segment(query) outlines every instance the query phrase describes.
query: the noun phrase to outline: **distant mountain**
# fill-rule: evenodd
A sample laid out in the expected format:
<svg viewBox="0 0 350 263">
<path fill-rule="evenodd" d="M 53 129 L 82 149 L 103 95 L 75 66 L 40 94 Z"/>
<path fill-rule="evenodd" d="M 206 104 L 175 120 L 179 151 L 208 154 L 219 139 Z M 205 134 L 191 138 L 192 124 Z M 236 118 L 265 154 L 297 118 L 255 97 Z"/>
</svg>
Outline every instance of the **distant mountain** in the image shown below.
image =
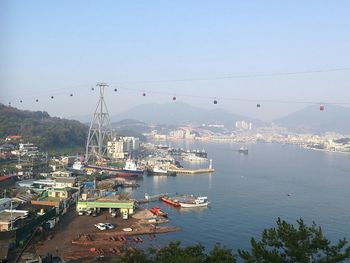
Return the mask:
<svg viewBox="0 0 350 263">
<path fill-rule="evenodd" d="M 124 120 L 117 122 L 115 122 L 111 124 L 112 128 L 116 131 L 118 135 L 123 136 L 131 136 L 141 138 L 139 139 L 143 140 L 146 138 L 141 134 L 150 131 L 150 127 L 145 123 L 137 120 L 131 119 L 124 119 Z"/>
<path fill-rule="evenodd" d="M 88 127 L 80 122 L 76 121 L 52 117 L 47 112 L 39 111 L 25 111 L 12 107 L 10 107 L 0 104 L 0 138 L 1 138 L 11 135 L 21 135 L 24 139 L 24 140 L 32 142 L 40 146 L 45 149 L 60 148 L 84 147 L 87 137 Z"/>
<path fill-rule="evenodd" d="M 309 132 L 316 133 L 333 132 L 337 132 L 345 134 L 350 134 L 350 108 L 336 105 L 325 105 L 324 111 L 320 111 L 319 105 L 312 105 L 289 115 L 285 117 L 276 120 L 273 122 L 280 125 L 290 129 L 297 132 Z"/>
<path fill-rule="evenodd" d="M 196 124 L 210 123 L 211 124 L 224 124 L 227 128 L 232 128 L 236 120 L 242 120 L 251 121 L 257 123 L 258 121 L 251 118 L 231 113 L 222 109 L 216 109 L 210 110 L 194 107 L 186 103 L 176 102 L 177 103 L 161 104 L 147 104 L 139 105 L 129 110 L 117 115 L 111 117 L 113 121 L 125 119 L 134 119 L 141 120 L 149 124 L 159 124 L 174 125 L 191 123 Z"/>
</svg>

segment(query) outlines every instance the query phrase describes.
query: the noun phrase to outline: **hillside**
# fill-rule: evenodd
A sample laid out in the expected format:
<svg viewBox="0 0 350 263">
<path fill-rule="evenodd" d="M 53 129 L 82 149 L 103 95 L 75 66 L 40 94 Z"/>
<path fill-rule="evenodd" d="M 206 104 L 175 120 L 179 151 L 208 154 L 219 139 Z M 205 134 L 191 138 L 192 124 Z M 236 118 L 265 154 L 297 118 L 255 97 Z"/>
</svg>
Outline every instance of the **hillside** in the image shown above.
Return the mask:
<svg viewBox="0 0 350 263">
<path fill-rule="evenodd" d="M 77 121 L 63 119 L 50 116 L 47 112 L 37 111 L 25 111 L 10 107 L 0 104 L 0 137 L 2 138 L 11 135 L 21 135 L 25 140 L 29 140 L 44 149 L 74 147 L 84 147 L 86 140 L 88 129 L 88 127 Z"/>
<path fill-rule="evenodd" d="M 324 111 L 319 111 L 319 105 L 311 105 L 287 116 L 276 120 L 274 122 L 280 125 L 288 128 L 294 131 L 299 132 L 309 132 L 316 133 L 333 132 L 337 132 L 345 134 L 350 134 L 350 122 L 348 121 L 350 114 L 350 108 L 336 105 L 325 105 Z"/>
<path fill-rule="evenodd" d="M 177 103 L 159 104 L 145 104 L 136 106 L 129 110 L 117 115 L 110 117 L 114 121 L 119 121 L 125 119 L 135 119 L 143 121 L 150 124 L 163 124 L 170 125 L 185 124 L 189 123 L 196 124 L 208 123 L 215 124 L 224 124 L 227 128 L 232 128 L 236 120 L 242 120 L 251 121 L 257 123 L 258 121 L 251 118 L 231 113 L 222 109 L 215 109 L 211 110 L 194 107 L 186 103 L 176 102 Z"/>
</svg>

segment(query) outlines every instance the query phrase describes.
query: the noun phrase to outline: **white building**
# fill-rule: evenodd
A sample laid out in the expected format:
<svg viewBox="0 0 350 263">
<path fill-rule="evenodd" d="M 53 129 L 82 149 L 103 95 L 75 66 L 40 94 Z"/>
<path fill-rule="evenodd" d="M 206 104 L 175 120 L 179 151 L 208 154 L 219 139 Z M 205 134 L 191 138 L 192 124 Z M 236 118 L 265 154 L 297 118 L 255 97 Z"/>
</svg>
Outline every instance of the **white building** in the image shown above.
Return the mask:
<svg viewBox="0 0 350 263">
<path fill-rule="evenodd" d="M 140 142 L 139 138 L 131 137 L 121 137 L 118 139 L 115 138 L 113 141 L 108 141 L 107 146 L 108 153 L 112 158 L 117 159 L 124 159 L 128 157 L 133 151 L 137 151 L 138 150 L 140 146 Z"/>
</svg>

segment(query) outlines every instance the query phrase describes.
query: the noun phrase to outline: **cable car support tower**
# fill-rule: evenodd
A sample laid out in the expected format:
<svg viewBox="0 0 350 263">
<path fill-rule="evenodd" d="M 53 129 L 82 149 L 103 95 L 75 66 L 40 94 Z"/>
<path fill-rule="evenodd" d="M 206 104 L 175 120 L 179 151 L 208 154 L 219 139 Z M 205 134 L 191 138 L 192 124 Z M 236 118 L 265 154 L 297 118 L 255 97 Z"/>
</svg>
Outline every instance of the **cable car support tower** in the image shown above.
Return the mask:
<svg viewBox="0 0 350 263">
<path fill-rule="evenodd" d="M 106 103 L 104 99 L 104 95 L 105 87 L 108 87 L 108 84 L 104 83 L 97 83 L 96 87 L 99 87 L 99 91 L 100 95 L 95 111 L 92 118 L 88 134 L 86 146 L 85 163 L 100 161 L 104 161 L 107 156 L 107 141 L 112 141 L 112 131 L 110 119 Z"/>
</svg>

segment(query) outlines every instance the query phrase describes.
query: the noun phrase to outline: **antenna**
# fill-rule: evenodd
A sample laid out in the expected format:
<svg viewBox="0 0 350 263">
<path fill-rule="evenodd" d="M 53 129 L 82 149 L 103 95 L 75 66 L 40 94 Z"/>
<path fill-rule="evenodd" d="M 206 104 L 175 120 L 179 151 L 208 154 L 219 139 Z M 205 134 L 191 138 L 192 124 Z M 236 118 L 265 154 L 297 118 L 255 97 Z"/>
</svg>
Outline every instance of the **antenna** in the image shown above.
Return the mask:
<svg viewBox="0 0 350 263">
<path fill-rule="evenodd" d="M 103 160 L 107 155 L 107 141 L 112 140 L 112 132 L 110 120 L 109 115 L 104 97 L 104 93 L 105 87 L 108 87 L 109 85 L 105 83 L 97 83 L 96 87 L 99 87 L 99 99 L 94 113 L 91 122 L 88 135 L 86 147 L 85 163 L 98 161 Z"/>
</svg>

